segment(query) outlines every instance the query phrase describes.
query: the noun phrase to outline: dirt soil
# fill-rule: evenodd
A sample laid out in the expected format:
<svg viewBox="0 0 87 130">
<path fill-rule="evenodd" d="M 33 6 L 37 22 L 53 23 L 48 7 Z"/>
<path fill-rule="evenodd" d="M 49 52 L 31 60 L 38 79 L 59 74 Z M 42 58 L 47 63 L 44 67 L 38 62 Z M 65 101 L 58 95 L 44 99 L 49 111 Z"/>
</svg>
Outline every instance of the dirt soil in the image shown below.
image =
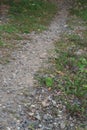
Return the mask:
<svg viewBox="0 0 87 130">
<path fill-rule="evenodd" d="M 53 52 L 54 48 L 54 44 L 53 43 L 59 38 L 61 33 L 66 30 L 66 22 L 68 17 L 69 2 L 62 0 L 58 0 L 57 2 L 59 9 L 58 7 L 58 12 L 47 30 L 37 35 L 34 31 L 30 34 L 23 34 L 23 38 L 24 37 L 31 40 L 22 40 L 21 43 L 24 46 L 18 51 L 19 50 L 13 52 L 12 55 L 13 60 L 9 63 L 5 65 L 0 64 L 0 130 L 74 130 L 74 124 L 75 120 L 73 120 L 70 116 L 69 120 L 68 117 L 65 113 L 65 108 L 66 107 L 62 106 L 61 101 L 56 102 L 53 98 L 53 94 L 49 92 L 46 88 L 42 88 L 38 89 L 38 90 L 34 87 L 36 82 L 34 78 L 35 73 L 39 70 L 39 68 L 43 65 L 47 67 L 48 66 L 47 62 L 50 52 Z M 58 117 L 56 114 L 57 111 Z M 50 55 L 54 55 L 53 53 Z M 68 124 L 70 125 L 65 125 Z M 67 126 L 66 128 L 64 127 Z"/>
</svg>

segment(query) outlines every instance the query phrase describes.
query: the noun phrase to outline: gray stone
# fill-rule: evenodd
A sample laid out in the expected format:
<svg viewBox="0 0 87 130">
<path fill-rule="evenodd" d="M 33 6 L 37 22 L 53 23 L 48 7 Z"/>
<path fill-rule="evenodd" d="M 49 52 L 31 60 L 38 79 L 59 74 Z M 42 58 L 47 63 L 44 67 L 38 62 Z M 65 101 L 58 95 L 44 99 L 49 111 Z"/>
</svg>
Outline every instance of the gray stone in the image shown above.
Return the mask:
<svg viewBox="0 0 87 130">
<path fill-rule="evenodd" d="M 60 125 L 61 129 L 64 129 L 65 127 L 65 122 L 61 122 Z"/>
</svg>

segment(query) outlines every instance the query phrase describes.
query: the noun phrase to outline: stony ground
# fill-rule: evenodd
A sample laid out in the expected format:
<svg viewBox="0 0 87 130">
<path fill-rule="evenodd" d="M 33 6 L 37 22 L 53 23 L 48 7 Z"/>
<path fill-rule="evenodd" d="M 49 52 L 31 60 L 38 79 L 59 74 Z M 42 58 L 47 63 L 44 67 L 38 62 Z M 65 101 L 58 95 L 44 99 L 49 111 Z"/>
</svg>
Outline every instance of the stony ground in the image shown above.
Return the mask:
<svg viewBox="0 0 87 130">
<path fill-rule="evenodd" d="M 47 63 L 46 62 L 49 56 L 49 52 L 54 50 L 54 46 L 53 44 L 59 37 L 62 32 L 66 30 L 66 23 L 68 15 L 68 3 L 62 0 L 61 2 L 57 3 L 59 5 L 59 9 L 58 13 L 51 23 L 48 29 L 42 33 L 38 34 L 37 35 L 34 31 L 30 34 L 23 34 L 23 37 L 26 37 L 31 40 L 23 40 L 21 41 L 22 47 L 19 51 L 14 51 L 12 54 L 12 58 L 16 60 L 12 60 L 9 64 L 4 65 L 0 65 L 0 130 L 75 130 L 76 119 L 74 119 L 68 115 L 67 115 L 65 110 L 65 106 L 63 106 L 60 100 L 56 100 L 54 96 L 59 96 L 59 93 L 55 92 L 49 92 L 48 89 L 44 88 L 34 88 L 35 84 L 34 75 L 39 69 L 42 65 L 43 65 L 47 67 Z"/>
</svg>

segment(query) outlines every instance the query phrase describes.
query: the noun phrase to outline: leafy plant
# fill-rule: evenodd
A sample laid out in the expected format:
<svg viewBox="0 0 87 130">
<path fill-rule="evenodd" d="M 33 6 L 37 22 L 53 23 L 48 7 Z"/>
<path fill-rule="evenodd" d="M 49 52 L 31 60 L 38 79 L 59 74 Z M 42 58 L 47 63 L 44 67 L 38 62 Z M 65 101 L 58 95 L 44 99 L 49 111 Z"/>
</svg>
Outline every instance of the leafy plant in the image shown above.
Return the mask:
<svg viewBox="0 0 87 130">
<path fill-rule="evenodd" d="M 44 78 L 42 78 L 47 87 L 51 86 L 52 89 L 57 89 L 55 90 L 62 92 L 60 93 L 64 93 L 63 94 L 61 98 L 63 102 L 66 106 L 68 113 L 69 111 L 72 116 L 74 115 L 77 116 L 85 116 L 86 112 L 87 102 L 86 98 L 87 96 L 87 56 L 83 54 L 82 53 L 79 57 L 76 53 L 77 50 L 78 52 L 78 49 L 82 48 L 82 44 L 79 43 L 82 42 L 83 41 L 79 39 L 81 38 L 75 35 L 70 36 L 67 36 L 67 40 L 65 40 L 66 38 L 65 34 L 64 37 L 62 34 L 62 39 L 59 41 L 55 43 L 56 48 L 56 52 L 58 56 L 54 59 L 55 65 L 55 71 L 56 72 L 52 73 L 50 68 L 49 73 L 53 75 L 54 74 L 53 78 L 51 78 L 48 76 Z M 83 46 L 83 51 L 85 47 L 86 46 Z M 79 40 L 80 42 L 75 42 Z"/>
<path fill-rule="evenodd" d="M 52 87 L 53 85 L 53 79 L 51 77 L 47 77 L 46 76 L 45 81 L 47 87 Z"/>
</svg>

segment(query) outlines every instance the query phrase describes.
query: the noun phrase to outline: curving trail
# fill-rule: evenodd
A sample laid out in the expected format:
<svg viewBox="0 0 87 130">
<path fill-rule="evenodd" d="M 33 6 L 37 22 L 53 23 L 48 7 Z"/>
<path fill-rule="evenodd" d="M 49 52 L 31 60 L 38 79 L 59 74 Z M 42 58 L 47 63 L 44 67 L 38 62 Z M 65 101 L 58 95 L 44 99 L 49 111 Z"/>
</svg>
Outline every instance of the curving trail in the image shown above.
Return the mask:
<svg viewBox="0 0 87 130">
<path fill-rule="evenodd" d="M 54 48 L 53 42 L 57 40 L 62 31 L 64 31 L 66 28 L 66 23 L 68 11 L 67 10 L 68 5 L 63 0 L 60 2 L 59 0 L 58 3 L 57 3 L 60 9 L 60 10 L 54 19 L 51 23 L 48 29 L 49 30 L 47 30 L 40 34 L 35 34 L 33 31 L 31 34 L 27 34 L 26 37 L 28 37 L 32 40 L 29 40 L 21 41 L 24 45 L 22 49 L 18 51 L 13 52 L 12 57 L 16 59 L 15 60 L 4 66 L 0 65 L 0 128 L 4 130 L 11 130 L 11 127 L 10 129 L 9 125 L 12 125 L 11 122 L 17 118 L 13 116 L 15 112 L 17 116 L 18 115 L 20 110 L 21 99 L 25 97 L 22 96 L 23 90 L 27 90 L 28 92 L 32 93 L 34 89 L 34 74 L 38 71 L 41 66 L 48 57 L 49 56 L 48 52 L 49 50 L 53 50 Z M 12 130 L 18 130 L 18 128 L 14 128 L 15 124 L 14 125 L 13 123 Z M 26 36 L 24 35 L 23 35 L 24 37 Z M 20 129 L 22 130 L 22 128 Z"/>
</svg>

